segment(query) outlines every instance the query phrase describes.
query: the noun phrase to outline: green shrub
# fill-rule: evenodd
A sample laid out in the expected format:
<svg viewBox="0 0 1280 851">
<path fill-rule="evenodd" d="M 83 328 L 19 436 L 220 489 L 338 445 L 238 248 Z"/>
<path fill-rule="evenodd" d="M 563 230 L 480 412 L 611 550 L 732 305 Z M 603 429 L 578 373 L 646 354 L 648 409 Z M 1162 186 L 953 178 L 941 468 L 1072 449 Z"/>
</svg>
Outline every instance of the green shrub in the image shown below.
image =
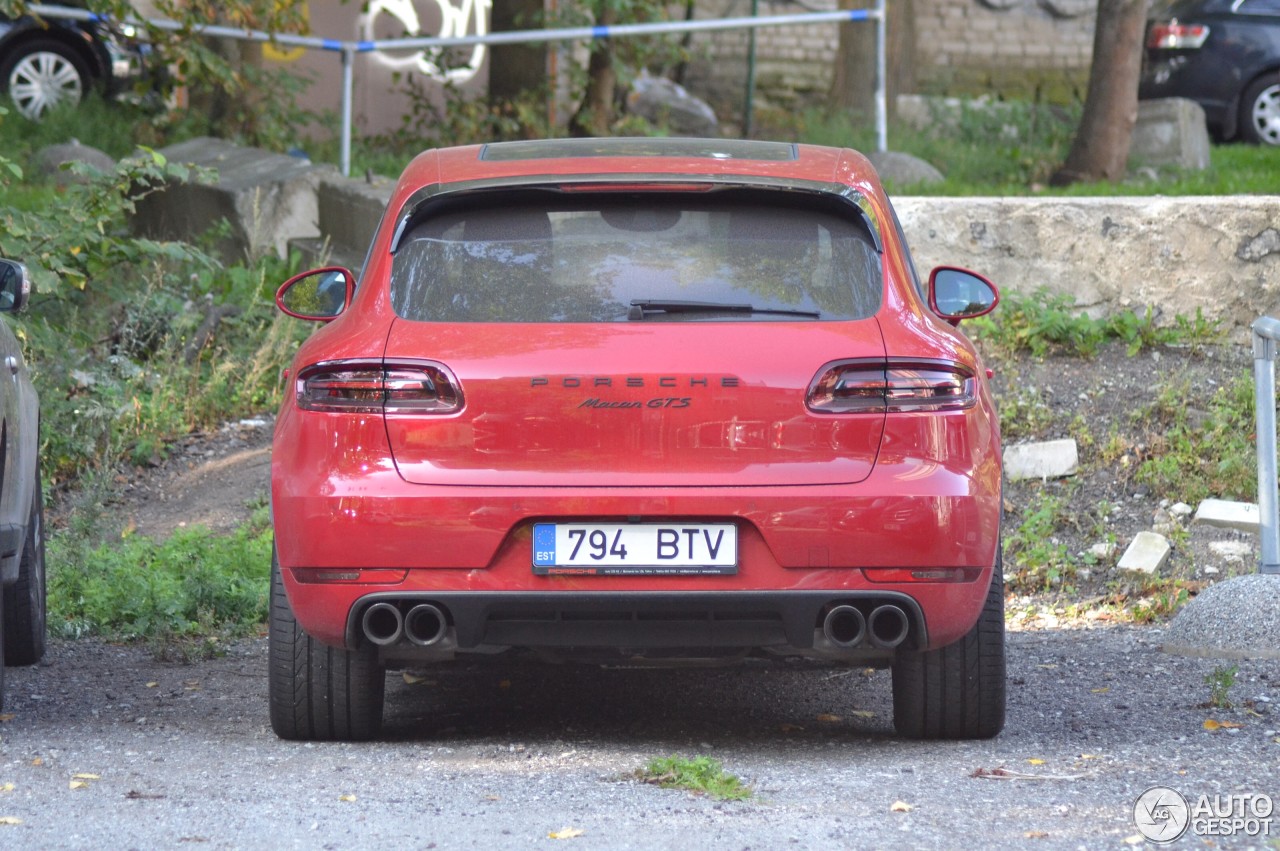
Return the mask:
<svg viewBox="0 0 1280 851">
<path fill-rule="evenodd" d="M 48 567 L 49 628 L 52 634 L 67 637 L 97 635 L 113 639 L 184 640 L 247 634 L 265 621 L 272 542 L 270 530 L 246 526 L 229 536 L 218 536 L 203 528 L 181 529 L 162 543 L 143 536 L 131 536 L 117 543 L 94 544 L 74 532 L 56 534 L 49 540 Z"/>
</svg>

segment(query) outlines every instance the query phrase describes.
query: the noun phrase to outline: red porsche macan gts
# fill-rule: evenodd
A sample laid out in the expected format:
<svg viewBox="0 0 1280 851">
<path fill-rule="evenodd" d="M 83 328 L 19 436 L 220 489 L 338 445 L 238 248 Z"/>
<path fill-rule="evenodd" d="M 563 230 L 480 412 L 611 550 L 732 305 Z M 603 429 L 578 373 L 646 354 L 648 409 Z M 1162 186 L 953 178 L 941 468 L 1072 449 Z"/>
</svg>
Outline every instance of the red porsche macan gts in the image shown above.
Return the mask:
<svg viewBox="0 0 1280 851">
<path fill-rule="evenodd" d="M 999 428 L 981 359 L 955 325 L 993 309 L 999 297 L 990 281 L 962 269 L 941 266 L 921 282 L 889 201 L 868 161 L 855 151 L 779 143 L 682 139 L 561 139 L 432 150 L 413 160 L 400 179 L 359 276 L 334 267 L 301 274 L 282 285 L 277 302 L 288 315 L 327 323 L 300 346 L 276 429 L 271 477 L 277 557 L 272 572 L 270 711 L 276 733 L 294 739 L 366 739 L 380 732 L 386 668 L 504 651 L 591 662 L 805 657 L 845 665 L 892 666 L 894 722 L 899 734 L 921 738 L 990 737 L 1002 729 L 1005 709 Z"/>
</svg>

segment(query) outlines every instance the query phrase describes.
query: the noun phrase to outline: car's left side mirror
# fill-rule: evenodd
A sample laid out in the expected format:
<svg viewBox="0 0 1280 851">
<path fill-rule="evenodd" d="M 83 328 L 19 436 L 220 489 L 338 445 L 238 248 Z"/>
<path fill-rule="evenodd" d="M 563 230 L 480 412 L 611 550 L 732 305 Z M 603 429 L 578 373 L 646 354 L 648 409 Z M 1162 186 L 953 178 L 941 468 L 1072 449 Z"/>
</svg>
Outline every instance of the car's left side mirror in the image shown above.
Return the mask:
<svg viewBox="0 0 1280 851">
<path fill-rule="evenodd" d="M 965 319 L 970 319 L 990 313 L 999 304 L 999 293 L 995 285 L 986 278 L 971 271 L 959 267 L 939 266 L 931 272 L 929 282 L 929 305 L 941 317 L 954 325 Z"/>
<path fill-rule="evenodd" d="M 27 267 L 21 262 L 5 259 L 0 259 L 0 312 L 16 313 L 22 311 L 27 305 L 31 290 L 31 280 Z"/>
<path fill-rule="evenodd" d="M 330 322 L 343 312 L 351 300 L 354 288 L 354 275 L 347 269 L 340 267 L 327 267 L 301 273 L 287 280 L 277 291 L 276 303 L 284 313 L 297 318 L 316 321 Z"/>
</svg>

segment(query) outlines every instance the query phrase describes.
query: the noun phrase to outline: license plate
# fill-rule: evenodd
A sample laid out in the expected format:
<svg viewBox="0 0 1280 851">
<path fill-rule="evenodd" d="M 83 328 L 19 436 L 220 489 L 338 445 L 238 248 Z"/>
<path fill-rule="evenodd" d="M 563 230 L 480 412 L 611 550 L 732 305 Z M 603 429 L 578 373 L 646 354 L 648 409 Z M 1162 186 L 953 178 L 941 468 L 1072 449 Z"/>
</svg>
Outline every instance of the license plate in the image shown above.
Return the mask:
<svg viewBox="0 0 1280 851">
<path fill-rule="evenodd" d="M 737 573 L 737 527 L 730 523 L 664 523 L 660 524 L 543 523 L 533 526 L 533 572 L 540 575 L 570 574 L 589 575 L 729 575 Z"/>
</svg>

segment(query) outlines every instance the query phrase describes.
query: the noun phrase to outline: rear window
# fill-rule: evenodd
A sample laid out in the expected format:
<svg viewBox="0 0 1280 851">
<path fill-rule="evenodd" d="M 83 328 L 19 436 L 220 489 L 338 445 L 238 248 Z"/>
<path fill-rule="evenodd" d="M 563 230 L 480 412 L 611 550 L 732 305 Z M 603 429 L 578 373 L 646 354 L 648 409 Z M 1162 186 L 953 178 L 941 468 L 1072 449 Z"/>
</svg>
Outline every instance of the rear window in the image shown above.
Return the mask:
<svg viewBox="0 0 1280 851">
<path fill-rule="evenodd" d="M 396 314 L 409 320 L 451 322 L 566 322 L 844 320 L 869 318 L 878 309 L 882 294 L 881 262 L 869 232 L 853 209 L 820 197 L 728 192 L 702 195 L 516 193 L 437 211 L 410 227 L 396 251 L 390 293 Z"/>
</svg>

